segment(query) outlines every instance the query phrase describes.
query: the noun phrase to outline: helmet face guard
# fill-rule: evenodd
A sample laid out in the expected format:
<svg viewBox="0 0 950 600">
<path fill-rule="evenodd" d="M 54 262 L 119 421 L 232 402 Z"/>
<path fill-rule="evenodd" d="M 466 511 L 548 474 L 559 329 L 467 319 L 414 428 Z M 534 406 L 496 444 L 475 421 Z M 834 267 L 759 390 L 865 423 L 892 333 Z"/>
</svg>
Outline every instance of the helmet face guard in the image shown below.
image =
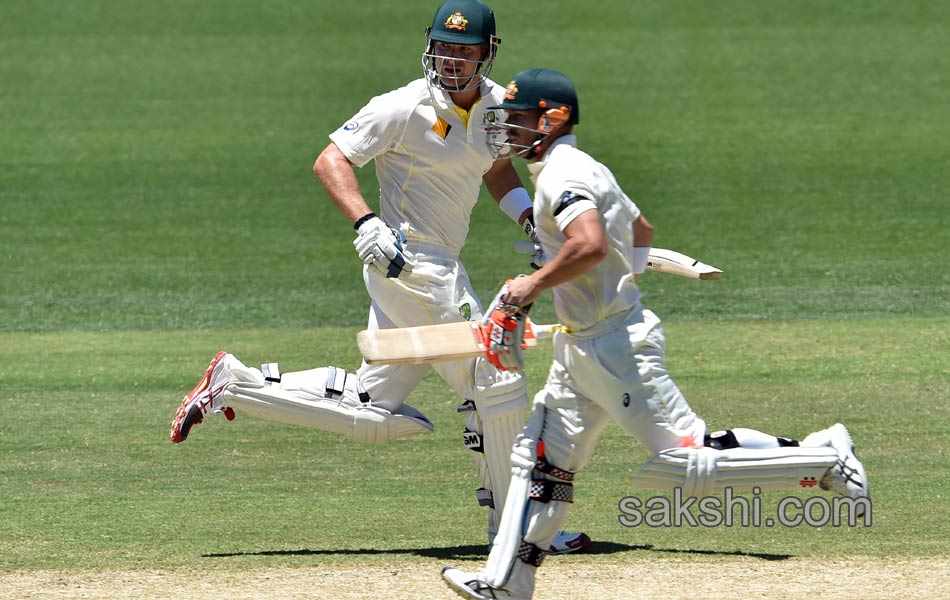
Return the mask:
<svg viewBox="0 0 950 600">
<path fill-rule="evenodd" d="M 571 123 L 571 114 L 570 107 L 560 105 L 555 108 L 550 108 L 541 112 L 535 127 L 520 125 L 507 122 L 508 115 L 502 120 L 485 126 L 488 134 L 488 143 L 496 157 L 507 154 L 527 158 L 531 158 L 535 154 L 549 136 L 566 124 Z M 521 144 L 512 142 L 510 134 L 512 130 L 525 131 L 535 135 L 529 143 Z"/>
<path fill-rule="evenodd" d="M 519 72 L 507 86 L 503 103 L 488 108 L 505 111 L 505 119 L 501 122 L 491 123 L 486 126 L 490 146 L 500 153 L 509 152 L 530 160 L 540 153 L 546 139 L 565 125 L 569 126 L 579 122 L 579 106 L 576 91 L 572 82 L 562 73 L 549 69 L 536 69 Z M 536 124 L 519 118 L 515 124 L 510 122 L 513 111 L 535 111 L 538 116 Z M 512 143 L 510 133 L 515 130 L 531 132 L 535 137 L 529 143 Z"/>
<path fill-rule="evenodd" d="M 450 92 L 462 92 L 478 88 L 490 72 L 501 40 L 496 35 L 495 17 L 491 9 L 479 0 L 445 0 L 435 14 L 431 26 L 426 29 L 426 46 L 422 58 L 424 76 L 431 86 Z M 461 55 L 439 53 L 436 46 L 449 47 L 477 47 L 479 51 Z"/>
<path fill-rule="evenodd" d="M 430 28 L 427 32 L 427 39 L 426 48 L 422 56 L 422 64 L 426 80 L 434 87 L 450 92 L 461 92 L 471 90 L 480 86 L 483 80 L 487 78 L 491 71 L 500 41 L 496 36 L 492 35 L 486 45 L 479 45 L 481 54 L 480 58 L 474 60 L 436 53 L 436 41 L 441 41 L 431 37 Z M 462 75 L 453 75 L 443 71 L 447 62 L 452 62 L 461 67 Z"/>
</svg>

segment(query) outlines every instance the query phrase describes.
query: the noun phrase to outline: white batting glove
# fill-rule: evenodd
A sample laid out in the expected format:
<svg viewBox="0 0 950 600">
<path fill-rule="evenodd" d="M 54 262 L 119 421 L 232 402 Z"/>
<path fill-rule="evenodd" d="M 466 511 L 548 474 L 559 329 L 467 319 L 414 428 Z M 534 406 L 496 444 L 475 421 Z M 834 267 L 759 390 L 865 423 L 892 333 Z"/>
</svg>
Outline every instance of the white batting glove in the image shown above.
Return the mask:
<svg viewBox="0 0 950 600">
<path fill-rule="evenodd" d="M 374 215 L 360 224 L 357 230 L 357 237 L 353 243 L 358 255 L 365 265 L 370 265 L 389 277 L 397 278 L 404 273 L 411 273 L 414 265 L 412 261 L 406 258 L 404 251 L 406 240 L 405 236 L 399 231 L 389 226 L 378 217 Z"/>
</svg>

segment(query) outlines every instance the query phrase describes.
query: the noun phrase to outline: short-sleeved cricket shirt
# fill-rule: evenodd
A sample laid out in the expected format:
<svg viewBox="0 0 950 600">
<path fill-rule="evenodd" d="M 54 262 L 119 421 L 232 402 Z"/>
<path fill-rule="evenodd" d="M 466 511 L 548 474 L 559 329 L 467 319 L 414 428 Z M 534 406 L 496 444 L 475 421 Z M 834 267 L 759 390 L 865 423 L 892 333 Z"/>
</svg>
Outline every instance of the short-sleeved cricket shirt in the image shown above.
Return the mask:
<svg viewBox="0 0 950 600">
<path fill-rule="evenodd" d="M 639 306 L 640 294 L 633 274 L 633 222 L 640 216 L 640 210 L 622 190 L 610 170 L 576 147 L 576 136 L 566 135 L 554 141 L 540 161 L 528 165 L 536 185 L 534 200 L 534 215 L 544 255 L 554 257 L 567 240 L 563 230 L 584 211 L 597 210 L 605 229 L 608 247 L 607 255 L 597 266 L 578 277 L 554 288 L 555 309 L 561 322 L 572 330 L 579 332 L 594 326 L 609 317 Z"/>
<path fill-rule="evenodd" d="M 471 213 L 479 194 L 483 176 L 493 164 L 495 155 L 489 145 L 485 125 L 496 120 L 495 112 L 486 108 L 502 103 L 504 88 L 489 80 L 482 82 L 482 96 L 468 113 L 455 107 L 447 93 L 429 86 L 424 79 L 418 79 L 403 87 L 376 97 L 329 137 L 353 164 L 360 167 L 374 159 L 380 190 L 380 216 L 388 225 L 401 229 L 410 240 L 418 239 L 443 245 L 457 253 L 461 250 L 468 232 Z"/>
</svg>

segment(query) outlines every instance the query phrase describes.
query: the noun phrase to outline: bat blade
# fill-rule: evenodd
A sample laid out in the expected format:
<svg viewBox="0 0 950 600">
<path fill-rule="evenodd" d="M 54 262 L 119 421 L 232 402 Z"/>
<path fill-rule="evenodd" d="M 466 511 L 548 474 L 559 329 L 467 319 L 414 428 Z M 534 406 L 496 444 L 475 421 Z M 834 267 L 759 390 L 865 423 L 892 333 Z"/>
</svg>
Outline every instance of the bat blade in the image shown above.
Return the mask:
<svg viewBox="0 0 950 600">
<path fill-rule="evenodd" d="M 704 280 L 713 280 L 720 279 L 723 274 L 722 270 L 697 260 L 684 254 L 674 251 L 661 248 L 651 248 L 648 259 L 647 266 L 648 270 L 660 272 L 690 278 Z M 534 252 L 534 244 L 526 240 L 519 240 L 514 243 L 515 252 L 521 254 L 530 254 Z"/>
<path fill-rule="evenodd" d="M 477 322 L 460 322 L 425 326 L 360 331 L 357 335 L 357 343 L 361 353 L 368 364 L 422 364 L 450 360 L 459 360 L 483 356 L 487 347 L 481 328 L 481 324 Z M 536 346 L 538 338 L 549 337 L 557 327 L 553 325 L 535 325 L 529 321 L 525 331 L 524 344 L 527 349 Z"/>
<path fill-rule="evenodd" d="M 675 251 L 659 248 L 652 248 L 648 258 L 647 268 L 650 270 L 668 273 L 684 277 L 705 280 L 714 280 L 721 279 L 723 274 L 722 270 Z"/>
</svg>

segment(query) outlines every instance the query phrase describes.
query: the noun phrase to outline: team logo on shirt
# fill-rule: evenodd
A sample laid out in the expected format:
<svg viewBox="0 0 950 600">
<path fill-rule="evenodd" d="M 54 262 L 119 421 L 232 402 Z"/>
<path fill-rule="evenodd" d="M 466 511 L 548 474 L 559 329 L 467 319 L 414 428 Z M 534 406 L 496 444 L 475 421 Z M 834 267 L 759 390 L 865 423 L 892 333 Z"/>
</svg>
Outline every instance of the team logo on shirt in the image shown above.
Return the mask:
<svg viewBox="0 0 950 600">
<path fill-rule="evenodd" d="M 556 217 L 564 210 L 573 204 L 586 198 L 570 191 L 564 191 L 558 199 L 558 203 L 554 211 L 554 216 Z"/>
<path fill-rule="evenodd" d="M 448 17 L 444 25 L 444 28 L 461 31 L 466 31 L 467 25 L 469 21 L 463 16 L 461 12 L 456 12 Z"/>
<path fill-rule="evenodd" d="M 459 312 L 462 317 L 468 322 L 471 318 L 471 313 L 472 315 L 471 307 L 469 303 L 465 303 L 459 307 Z"/>
<path fill-rule="evenodd" d="M 508 100 L 515 100 L 516 96 L 519 91 L 515 80 L 511 80 L 506 88 L 505 99 Z"/>
<path fill-rule="evenodd" d="M 356 131 L 359 127 L 359 123 L 355 121 L 349 121 L 351 122 L 347 122 L 343 127 L 343 130 L 348 131 Z"/>
</svg>

